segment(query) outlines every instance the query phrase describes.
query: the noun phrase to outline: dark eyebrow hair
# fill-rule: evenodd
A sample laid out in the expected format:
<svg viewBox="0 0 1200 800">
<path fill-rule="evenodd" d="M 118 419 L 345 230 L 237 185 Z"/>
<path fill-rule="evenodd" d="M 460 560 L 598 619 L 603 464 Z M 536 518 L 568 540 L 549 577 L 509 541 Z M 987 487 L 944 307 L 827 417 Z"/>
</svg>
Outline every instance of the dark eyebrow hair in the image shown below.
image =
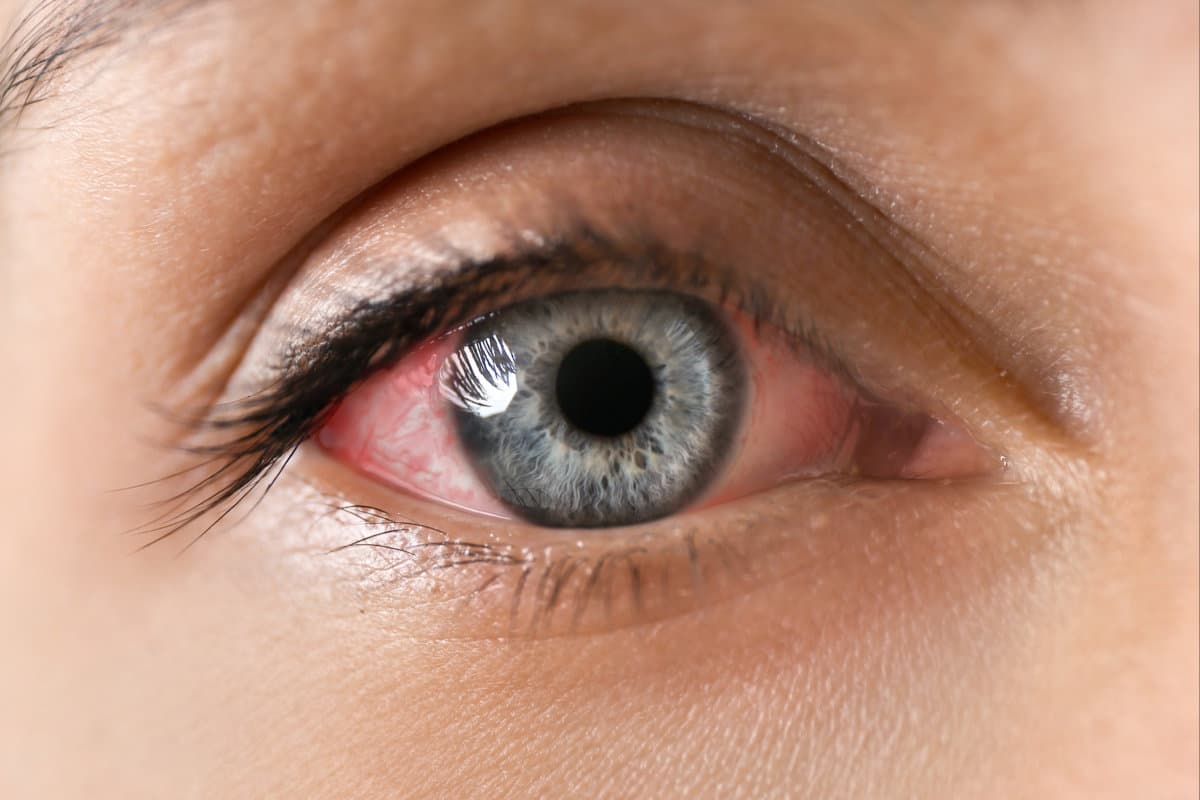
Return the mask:
<svg viewBox="0 0 1200 800">
<path fill-rule="evenodd" d="M 113 45 L 130 31 L 164 15 L 198 4 L 202 0 L 37 0 L 27 12 L 18 18 L 0 48 L 0 132 L 16 122 L 26 108 L 48 98 L 55 77 L 86 55 Z"/>
</svg>

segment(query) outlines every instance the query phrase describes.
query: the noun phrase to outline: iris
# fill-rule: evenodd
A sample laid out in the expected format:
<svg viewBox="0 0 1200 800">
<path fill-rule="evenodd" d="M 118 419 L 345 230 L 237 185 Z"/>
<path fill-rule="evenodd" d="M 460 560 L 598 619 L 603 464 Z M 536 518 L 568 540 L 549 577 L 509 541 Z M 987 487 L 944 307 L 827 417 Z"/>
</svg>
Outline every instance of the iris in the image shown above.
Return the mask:
<svg viewBox="0 0 1200 800">
<path fill-rule="evenodd" d="M 442 368 L 438 383 L 454 411 L 457 434 L 480 478 L 517 515 L 538 524 L 555 527 L 605 527 L 633 524 L 671 514 L 697 497 L 719 473 L 741 422 L 746 387 L 745 368 L 736 340 L 718 311 L 700 298 L 673 292 L 611 289 L 565 293 L 518 303 L 473 324 Z"/>
</svg>

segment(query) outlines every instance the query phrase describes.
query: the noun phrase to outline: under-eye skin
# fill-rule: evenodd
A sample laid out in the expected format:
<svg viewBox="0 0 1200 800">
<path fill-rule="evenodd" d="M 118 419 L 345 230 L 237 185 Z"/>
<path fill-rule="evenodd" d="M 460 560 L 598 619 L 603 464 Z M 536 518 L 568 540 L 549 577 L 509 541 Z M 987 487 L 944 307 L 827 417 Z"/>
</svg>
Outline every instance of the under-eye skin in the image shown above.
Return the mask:
<svg viewBox="0 0 1200 800">
<path fill-rule="evenodd" d="M 612 208 L 593 209 L 594 200 L 554 200 L 551 186 L 528 203 L 559 211 L 515 220 L 511 201 L 503 218 L 486 219 L 487 247 L 458 245 L 454 233 L 430 233 L 423 244 L 405 232 L 404 280 L 343 278 L 343 274 L 388 275 L 389 196 L 370 201 L 315 261 L 347 265 L 297 282 L 279 305 L 304 309 L 307 321 L 270 323 L 247 357 L 248 374 L 230 383 L 235 397 L 198 416 L 188 448 L 209 463 L 204 478 L 146 530 L 159 539 L 184 530 L 190 543 L 292 472 L 324 509 L 313 520 L 331 554 L 365 553 L 366 584 L 486 606 L 471 623 L 486 632 L 577 632 L 663 617 L 754 586 L 845 545 L 832 528 L 883 531 L 897 510 L 887 503 L 958 495 L 963 504 L 986 502 L 991 490 L 976 480 L 999 471 L 1002 462 L 957 420 L 922 403 L 918 387 L 891 383 L 878 367 L 841 351 L 838 334 L 822 322 L 837 309 L 839 286 L 861 291 L 844 266 L 859 255 L 813 249 L 807 314 L 720 241 L 684 245 L 676 220 L 666 234 L 628 198 L 612 197 Z M 871 248 L 847 223 L 831 220 L 821 247 Z M 821 214 L 841 214 L 806 185 L 797 201 Z M 714 210 L 695 213 L 721 213 L 719 195 L 686 194 Z M 455 621 L 438 634 L 460 635 L 468 626 Z M 744 155 L 724 168 L 744 172 Z M 911 512 L 924 520 L 936 505 Z M 554 125 L 587 125 L 587 117 Z M 424 180 L 437 180 L 436 162 Z"/>
</svg>

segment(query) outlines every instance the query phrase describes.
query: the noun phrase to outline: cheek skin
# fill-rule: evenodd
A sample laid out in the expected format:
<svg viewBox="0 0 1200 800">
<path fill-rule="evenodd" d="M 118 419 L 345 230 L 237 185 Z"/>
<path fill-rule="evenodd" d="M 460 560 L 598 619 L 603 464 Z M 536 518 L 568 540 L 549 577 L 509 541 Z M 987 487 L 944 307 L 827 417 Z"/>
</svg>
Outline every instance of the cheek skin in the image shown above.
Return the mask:
<svg viewBox="0 0 1200 800">
<path fill-rule="evenodd" d="M 980 585 L 1015 572 L 950 529 L 944 533 L 947 563 L 938 568 L 928 550 L 906 556 L 906 543 L 858 542 L 856 560 L 876 564 L 874 573 L 843 582 L 819 562 L 811 571 L 705 612 L 595 638 L 534 642 L 417 640 L 400 616 L 366 610 L 338 581 L 343 565 L 326 555 L 328 547 L 291 538 L 311 528 L 313 504 L 296 480 L 284 480 L 245 525 L 219 533 L 183 559 L 168 550 L 152 565 L 115 554 L 71 564 L 72 597 L 93 597 L 86 610 L 47 603 L 38 624 L 55 630 L 31 639 L 46 645 L 41 681 L 52 681 L 55 703 L 34 692 L 10 706 L 47 751 L 103 754 L 84 775 L 123 796 L 176 797 L 187 780 L 203 781 L 203 797 L 366 797 L 711 796 L 713 787 L 735 784 L 752 796 L 787 795 L 799 787 L 815 797 L 939 796 L 938 787 L 955 786 L 962 796 L 984 798 L 987 778 L 1001 768 L 987 727 L 975 723 L 1015 666 L 1029 664 L 1000 620 L 1018 616 L 1038 595 L 1022 580 L 980 593 Z M 83 777 L 73 792 L 14 794 L 34 797 L 87 796 Z M 995 535 L 1020 527 L 1006 513 L 996 514 Z M 104 680 L 79 681 L 78 664 Z M 34 675 L 17 671 L 23 686 L 38 685 Z M 27 642 L 31 631 L 23 623 L 13 631 Z"/>
</svg>

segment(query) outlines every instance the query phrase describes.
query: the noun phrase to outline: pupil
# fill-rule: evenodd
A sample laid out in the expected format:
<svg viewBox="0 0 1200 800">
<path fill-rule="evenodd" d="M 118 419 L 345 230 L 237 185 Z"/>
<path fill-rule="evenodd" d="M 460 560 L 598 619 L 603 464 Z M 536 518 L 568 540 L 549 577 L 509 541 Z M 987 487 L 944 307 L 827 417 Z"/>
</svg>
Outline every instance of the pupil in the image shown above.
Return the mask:
<svg viewBox="0 0 1200 800">
<path fill-rule="evenodd" d="M 624 344 L 608 339 L 595 339 L 582 342 L 567 353 L 560 364 L 556 379 L 556 398 L 562 414 L 568 422 L 587 433 L 600 436 L 617 436 L 629 432 L 639 425 L 650 409 L 655 393 L 654 377 L 647 362 L 633 349 Z"/>
</svg>

